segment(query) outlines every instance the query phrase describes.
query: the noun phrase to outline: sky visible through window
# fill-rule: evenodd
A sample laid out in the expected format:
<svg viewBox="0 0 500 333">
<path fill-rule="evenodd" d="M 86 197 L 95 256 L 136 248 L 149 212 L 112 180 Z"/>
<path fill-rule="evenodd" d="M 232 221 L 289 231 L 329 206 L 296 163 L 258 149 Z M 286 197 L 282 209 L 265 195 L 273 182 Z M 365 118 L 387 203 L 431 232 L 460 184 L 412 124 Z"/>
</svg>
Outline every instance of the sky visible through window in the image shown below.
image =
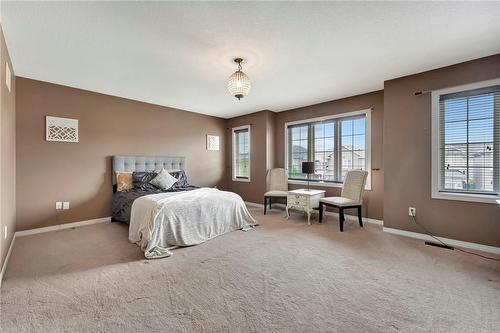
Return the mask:
<svg viewBox="0 0 500 333">
<path fill-rule="evenodd" d="M 493 141 L 493 109 L 494 103 L 493 94 L 465 98 L 450 99 L 445 101 L 445 143 L 450 144 L 457 143 L 491 142 Z M 469 132 L 467 141 L 467 122 L 469 122 Z"/>
</svg>

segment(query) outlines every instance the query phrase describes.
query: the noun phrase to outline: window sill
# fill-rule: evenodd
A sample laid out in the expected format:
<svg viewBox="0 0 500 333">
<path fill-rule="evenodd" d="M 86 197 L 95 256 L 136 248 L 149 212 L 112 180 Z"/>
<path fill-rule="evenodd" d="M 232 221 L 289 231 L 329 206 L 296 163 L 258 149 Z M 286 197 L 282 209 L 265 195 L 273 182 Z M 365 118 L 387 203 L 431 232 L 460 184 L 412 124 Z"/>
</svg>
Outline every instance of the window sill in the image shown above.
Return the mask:
<svg viewBox="0 0 500 333">
<path fill-rule="evenodd" d="M 236 178 L 232 178 L 232 181 L 239 182 L 246 182 L 248 183 L 252 181 L 250 179 Z"/>
<path fill-rule="evenodd" d="M 326 187 L 343 188 L 343 184 L 339 183 L 334 183 L 316 182 L 310 182 L 310 186 L 317 187 Z M 308 182 L 307 181 L 293 180 L 288 180 L 288 184 L 301 185 L 307 186 Z M 370 184 L 366 184 L 365 189 L 367 191 L 371 191 L 372 189 Z"/>
<path fill-rule="evenodd" d="M 435 199 L 450 200 L 461 201 L 474 202 L 494 204 L 500 204 L 500 196 L 495 196 L 475 194 L 454 193 L 448 192 L 432 192 L 432 198 Z"/>
</svg>

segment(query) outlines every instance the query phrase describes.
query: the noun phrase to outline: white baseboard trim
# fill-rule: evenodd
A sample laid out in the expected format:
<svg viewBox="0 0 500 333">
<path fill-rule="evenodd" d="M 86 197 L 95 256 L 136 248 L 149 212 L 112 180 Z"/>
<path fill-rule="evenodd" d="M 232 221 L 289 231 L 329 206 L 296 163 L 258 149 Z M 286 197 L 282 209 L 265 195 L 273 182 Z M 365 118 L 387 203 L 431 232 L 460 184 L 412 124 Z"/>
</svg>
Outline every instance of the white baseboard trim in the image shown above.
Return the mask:
<svg viewBox="0 0 500 333">
<path fill-rule="evenodd" d="M 452 239 L 441 237 L 435 237 L 443 242 L 448 245 L 458 247 L 481 251 L 490 253 L 500 255 L 500 248 L 498 247 L 491 246 L 474 243 L 468 242 Z M 422 240 L 427 241 L 431 241 L 435 242 L 437 241 L 427 234 L 417 233 L 403 230 L 385 227 L 383 227 L 383 232 L 389 233 L 401 236 Z"/>
<path fill-rule="evenodd" d="M 363 217 L 363 222 L 370 223 L 370 224 L 383 225 L 383 221 L 366 217 Z M 244 201 L 247 206 L 263 208 L 263 204 L 253 203 L 255 202 L 250 202 Z M 346 213 L 345 217 L 346 221 L 353 221 L 357 222 L 358 218 L 357 216 L 351 215 L 347 215 Z M 338 213 L 325 211 L 325 215 L 335 217 L 338 219 Z M 282 208 L 285 208 L 285 204 L 279 203 L 272 203 L 273 207 L 275 205 Z"/>
<path fill-rule="evenodd" d="M 1 269 L 0 274 L 0 287 L 1 289 L 3 279 L 10 257 L 14 244 L 16 237 L 16 233 L 14 233 L 13 237 L 10 244 L 8 251 Z"/>
<path fill-rule="evenodd" d="M 18 237 L 48 232 L 53 231 L 78 227 L 84 226 L 101 223 L 106 223 L 111 222 L 111 217 L 105 217 L 101 218 L 76 222 L 56 225 L 45 227 L 26 230 L 18 231 L 14 234 Z"/>
</svg>

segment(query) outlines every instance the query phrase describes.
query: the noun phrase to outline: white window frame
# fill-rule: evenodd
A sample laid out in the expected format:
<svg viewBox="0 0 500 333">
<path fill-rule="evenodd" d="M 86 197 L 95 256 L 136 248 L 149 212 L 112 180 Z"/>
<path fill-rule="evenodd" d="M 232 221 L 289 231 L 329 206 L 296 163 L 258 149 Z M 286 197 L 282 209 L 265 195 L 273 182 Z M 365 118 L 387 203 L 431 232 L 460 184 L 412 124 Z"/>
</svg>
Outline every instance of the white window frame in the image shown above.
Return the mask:
<svg viewBox="0 0 500 333">
<path fill-rule="evenodd" d="M 252 147 L 251 136 L 251 126 L 249 125 L 242 125 L 244 126 L 240 126 L 232 128 L 232 179 L 233 181 L 246 182 L 251 182 L 251 151 Z M 248 153 L 249 169 L 249 174 L 248 179 L 241 178 L 237 178 L 235 174 L 236 156 L 236 147 L 235 142 L 236 134 L 235 132 L 243 129 L 247 129 L 248 131 L 248 135 L 249 149 Z"/>
<path fill-rule="evenodd" d="M 478 202 L 495 204 L 500 203 L 498 200 L 500 196 L 496 195 L 490 195 L 466 193 L 440 192 L 440 186 L 442 177 L 441 176 L 439 163 L 440 159 L 439 151 L 440 139 L 439 104 L 440 96 L 442 95 L 464 91 L 485 88 L 491 86 L 500 85 L 500 79 L 490 80 L 463 85 L 437 90 L 431 91 L 432 109 L 432 128 L 431 132 L 432 152 L 432 168 L 431 172 L 432 178 L 431 183 L 432 192 L 431 197 L 434 199 L 455 200 L 459 201 Z"/>
<path fill-rule="evenodd" d="M 323 121 L 328 120 L 363 115 L 365 115 L 365 120 L 366 132 L 365 130 L 366 144 L 365 150 L 366 158 L 366 163 L 365 167 L 368 174 L 365 187 L 365 190 L 372 190 L 372 180 L 371 157 L 371 122 L 372 108 L 361 110 L 320 117 L 313 118 L 302 120 L 287 122 L 284 125 L 284 168 L 286 169 L 288 178 L 288 149 L 289 151 L 288 142 L 288 126 L 306 123 Z M 343 183 L 335 183 L 319 181 L 309 183 L 314 186 L 343 188 Z M 292 184 L 307 185 L 307 180 L 292 180 L 288 179 L 288 184 Z"/>
</svg>

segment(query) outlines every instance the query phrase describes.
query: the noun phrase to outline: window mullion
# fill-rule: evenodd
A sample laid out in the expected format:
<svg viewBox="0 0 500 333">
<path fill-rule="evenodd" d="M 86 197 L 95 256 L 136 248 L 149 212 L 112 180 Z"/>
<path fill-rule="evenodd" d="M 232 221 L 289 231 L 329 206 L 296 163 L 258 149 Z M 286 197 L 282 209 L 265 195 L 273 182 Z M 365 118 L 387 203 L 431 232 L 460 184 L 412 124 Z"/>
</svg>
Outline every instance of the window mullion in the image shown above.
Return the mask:
<svg viewBox="0 0 500 333">
<path fill-rule="evenodd" d="M 493 116 L 494 118 L 493 123 L 493 184 L 494 192 L 500 193 L 500 92 L 495 92 L 493 96 Z"/>
<path fill-rule="evenodd" d="M 446 150 L 445 135 L 445 112 L 444 107 L 445 109 L 444 101 L 439 101 L 439 138 L 438 147 L 439 165 L 440 171 L 439 169 L 440 177 L 440 190 L 445 190 L 445 182 L 447 166 L 445 164 L 446 160 L 445 159 Z"/>
<path fill-rule="evenodd" d="M 335 154 L 334 152 L 335 160 L 334 162 L 335 166 L 335 181 L 341 181 L 341 177 L 342 173 L 341 169 L 342 167 L 342 161 L 341 136 L 341 130 L 340 121 L 336 120 L 335 119 L 334 142 L 334 148 Z"/>
<path fill-rule="evenodd" d="M 314 161 L 314 148 L 315 150 L 314 143 L 314 123 L 309 123 L 308 126 L 308 161 Z"/>
<path fill-rule="evenodd" d="M 288 142 L 288 152 L 287 150 L 288 157 L 287 155 L 288 161 L 288 167 L 287 169 L 288 173 L 288 177 L 290 177 L 290 172 L 292 167 L 293 155 L 292 135 L 292 130 L 291 128 L 287 128 Z"/>
<path fill-rule="evenodd" d="M 352 166 L 351 164 L 350 169 L 354 169 L 354 155 L 355 157 L 354 148 L 354 122 L 352 122 L 351 127 L 351 160 Z"/>
<path fill-rule="evenodd" d="M 467 102 L 466 107 L 466 179 L 467 189 L 468 191 L 470 187 L 469 180 L 469 98 L 467 98 L 466 101 Z"/>
<path fill-rule="evenodd" d="M 239 154 L 240 156 L 239 147 L 240 144 L 239 139 L 239 135 L 236 131 L 234 134 L 235 139 L 234 158 L 234 177 L 236 177 L 236 179 L 239 175 Z"/>
</svg>

